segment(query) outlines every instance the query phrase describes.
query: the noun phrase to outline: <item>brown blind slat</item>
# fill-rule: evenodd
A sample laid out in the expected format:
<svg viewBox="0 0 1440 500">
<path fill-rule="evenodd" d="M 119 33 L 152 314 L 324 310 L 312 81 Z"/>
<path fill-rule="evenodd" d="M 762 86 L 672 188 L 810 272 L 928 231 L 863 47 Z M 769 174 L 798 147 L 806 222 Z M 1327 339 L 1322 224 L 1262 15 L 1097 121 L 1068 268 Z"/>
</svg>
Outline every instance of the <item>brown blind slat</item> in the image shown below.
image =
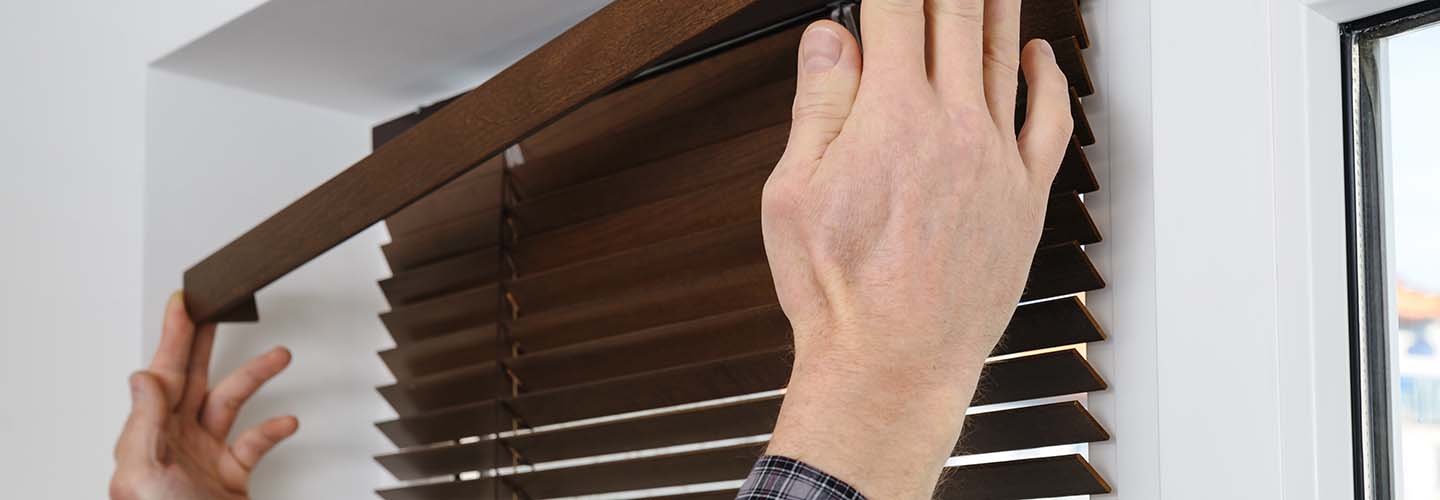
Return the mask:
<svg viewBox="0 0 1440 500">
<path fill-rule="evenodd" d="M 518 192 L 523 198 L 534 197 L 561 187 L 578 183 L 711 144 L 752 131 L 789 121 L 795 90 L 795 82 L 792 78 L 762 85 L 726 100 L 610 132 L 560 152 L 540 157 L 526 156 L 527 163 L 513 172 Z"/>
<path fill-rule="evenodd" d="M 494 321 L 498 300 L 496 285 L 486 285 L 398 307 L 380 315 L 380 319 L 397 342 L 412 341 L 441 334 L 476 325 L 483 325 Z"/>
<path fill-rule="evenodd" d="M 1070 242 L 1039 249 L 1036 254 L 1031 269 L 1025 292 L 1022 296 L 1022 301 L 1040 300 L 1045 298 L 1097 290 L 1105 287 L 1105 282 L 1078 243 Z"/>
<path fill-rule="evenodd" d="M 701 229 L 718 228 L 689 233 L 684 237 L 672 239 L 640 248 L 630 247 L 623 252 L 527 276 L 512 283 L 508 289 L 519 300 L 522 316 L 533 316 L 555 308 L 577 303 L 602 295 L 620 296 L 629 291 L 659 284 L 691 281 L 710 274 L 720 273 L 750 265 L 765 264 L 763 241 L 757 218 L 730 225 L 706 225 Z M 696 212 L 705 212 L 697 206 Z M 698 219 L 707 219 L 703 213 Z"/>
<path fill-rule="evenodd" d="M 1069 297 L 1056 300 L 1027 304 L 1018 308 L 993 356 L 1104 340 L 1103 332 L 1078 298 Z M 489 327 L 480 327 L 430 339 L 382 352 L 382 356 L 398 380 L 407 380 L 494 361 L 496 354 L 494 331 Z M 521 337 L 530 357 L 555 349 L 589 340 L 609 338 L 602 331 L 599 335 L 591 328 L 583 332 L 586 336 L 570 335 L 553 335 L 548 338 L 529 335 Z M 750 312 L 766 310 L 776 306 L 772 299 L 765 304 L 743 309 Z M 766 291 L 762 282 L 755 286 L 761 294 Z M 714 303 L 702 298 L 695 302 Z M 639 304 L 641 309 L 650 308 L 645 304 Z"/>
<path fill-rule="evenodd" d="M 777 305 L 767 305 L 539 352 L 508 361 L 504 364 L 518 377 L 526 391 L 545 390 L 758 352 L 783 348 L 790 344 L 789 323 Z M 400 383 L 380 388 L 383 395 L 402 414 L 414 414 L 424 409 L 437 409 L 486 397 L 498 397 L 508 394 L 510 382 L 493 359 L 493 350 L 489 356 L 476 363 L 422 377 L 402 379 Z M 1054 301 L 1031 304 L 1018 309 L 992 356 L 1078 344 L 1101 340 L 1103 336 L 1078 299 L 1072 297 Z"/>
<path fill-rule="evenodd" d="M 1081 48 L 1088 48 L 1090 44 L 1089 36 L 1083 19 L 1078 0 L 1027 0 L 1022 2 L 1021 23 L 1021 42 L 1037 38 L 1054 41 L 1072 37 L 1076 38 Z"/>
<path fill-rule="evenodd" d="M 1032 303 L 1018 307 L 1004 334 L 991 355 L 995 356 L 1013 354 L 1042 349 L 1100 341 L 1104 340 L 1104 333 L 1080 299 L 1076 297 L 1068 297 L 1050 301 Z"/>
<path fill-rule="evenodd" d="M 408 270 L 394 273 L 392 277 L 379 282 L 379 286 L 392 307 L 404 305 L 491 282 L 495 280 L 499 255 L 496 246 L 459 255 Z"/>
<path fill-rule="evenodd" d="M 1066 455 L 1064 456 L 982 464 L 953 468 L 948 481 L 941 484 L 934 497 L 939 500 L 1014 499 L 1043 498 L 1082 495 L 1094 495 L 1110 493 L 1110 487 L 1081 455 Z"/>
<path fill-rule="evenodd" d="M 1110 435 L 1079 402 L 1073 401 L 969 415 L 966 417 L 961 437 L 954 452 L 955 456 L 1037 448 L 1069 444 L 1100 442 L 1109 440 Z"/>
<path fill-rule="evenodd" d="M 520 234 L 524 237 L 670 197 L 680 195 L 746 172 L 772 168 L 783 154 L 789 131 L 788 122 L 751 132 L 720 142 L 616 173 L 612 175 L 561 189 L 522 203 L 515 209 Z"/>
<path fill-rule="evenodd" d="M 379 352 L 380 356 L 398 380 L 422 375 L 462 365 L 468 361 L 477 359 L 484 360 L 493 359 L 497 350 L 497 337 L 494 324 L 468 328 L 416 341 L 403 342 L 397 339 L 398 347 Z"/>
<path fill-rule="evenodd" d="M 513 449 L 530 462 L 546 462 L 615 453 L 762 435 L 771 432 L 782 401 L 779 396 L 760 399 L 521 435 L 501 439 L 506 448 Z M 1110 436 L 1079 402 L 1063 402 L 971 415 L 967 417 L 954 454 L 963 455 L 1106 441 Z M 418 449 L 375 457 L 378 461 L 399 479 L 416 479 L 446 475 L 496 466 L 493 439 L 461 445 Z M 508 465 L 510 458 L 506 456 L 498 465 Z"/>
<path fill-rule="evenodd" d="M 523 272 L 548 269 L 658 242 L 711 228 L 759 219 L 761 191 L 769 174 L 769 170 L 753 170 L 686 195 L 673 197 L 524 239 L 516 244 L 514 255 L 517 269 Z M 654 224 L 658 220 L 663 220 L 664 224 Z"/>
<path fill-rule="evenodd" d="M 1077 139 L 1073 138 L 1066 151 L 1052 187 L 1052 193 L 1077 192 L 1082 194 L 1097 191 L 1099 186 L 1084 150 Z"/>
<path fill-rule="evenodd" d="M 504 364 L 517 376 L 526 391 L 545 390 L 719 359 L 750 353 L 784 348 L 789 345 L 789 322 L 777 306 L 766 306 L 669 325 L 552 350 L 508 361 Z M 475 400 L 479 397 L 497 397 L 509 393 L 510 383 L 494 362 L 488 362 L 380 388 L 387 400 L 403 414 L 414 414 L 417 408 L 435 409 Z"/>
<path fill-rule="evenodd" d="M 767 434 L 772 430 L 782 400 L 778 397 L 773 397 L 568 428 L 519 435 L 502 439 L 504 444 L 532 462 L 547 462 L 633 450 L 639 450 Z M 494 440 L 487 440 L 463 445 L 416 449 L 377 457 L 378 461 L 400 479 L 415 479 L 438 476 L 492 467 L 494 459 Z M 508 466 L 509 456 L 503 458 Z"/>
<path fill-rule="evenodd" d="M 985 405 L 1106 390 L 1107 385 L 1076 349 L 1059 351 L 993 362 L 986 364 L 972 405 Z"/>
<path fill-rule="evenodd" d="M 1074 242 L 1082 244 L 1092 244 L 1100 242 L 1102 237 L 1077 193 L 1071 192 L 1052 196 L 1048 204 L 1040 242 L 1041 247 L 1059 243 Z"/>
<path fill-rule="evenodd" d="M 1097 141 L 1094 130 L 1084 109 L 1083 103 L 1077 92 L 1076 88 L 1072 86 L 1069 90 L 1070 94 L 1071 110 L 1072 116 L 1074 123 L 1074 134 L 1082 146 L 1089 146 L 1095 144 Z"/>
<path fill-rule="evenodd" d="M 450 257 L 496 245 L 498 240 L 500 216 L 498 210 L 490 212 L 467 214 L 447 222 L 427 227 L 414 233 L 401 236 L 392 236 L 392 242 L 381 247 L 393 272 L 401 272 Z"/>
<path fill-rule="evenodd" d="M 505 406 L 530 426 L 537 426 L 775 390 L 784 387 L 789 375 L 790 362 L 788 349 L 781 349 L 527 394 L 506 401 Z M 988 363 L 984 369 L 974 404 L 991 404 L 1103 390 L 1106 385 L 1077 351 L 1072 349 Z M 492 419 L 474 418 L 484 407 L 493 410 L 494 399 L 407 416 L 378 425 L 399 446 L 412 446 L 498 431 Z"/>
<path fill-rule="evenodd" d="M 417 232 L 429 226 L 442 223 L 466 214 L 486 212 L 498 208 L 501 176 L 500 169 L 504 168 L 504 157 L 497 157 L 483 163 L 478 167 L 387 218 L 384 222 L 393 238 Z"/>
</svg>

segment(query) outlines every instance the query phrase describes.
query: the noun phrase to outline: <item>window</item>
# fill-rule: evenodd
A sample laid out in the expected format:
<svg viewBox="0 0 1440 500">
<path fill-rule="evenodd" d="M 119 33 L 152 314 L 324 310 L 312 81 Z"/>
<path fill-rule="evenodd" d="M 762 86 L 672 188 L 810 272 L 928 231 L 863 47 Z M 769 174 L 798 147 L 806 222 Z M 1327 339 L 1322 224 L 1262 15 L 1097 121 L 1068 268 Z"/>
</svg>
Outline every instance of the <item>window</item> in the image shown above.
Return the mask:
<svg viewBox="0 0 1440 500">
<path fill-rule="evenodd" d="M 1358 498 L 1440 498 L 1440 358 L 1434 347 L 1440 336 L 1440 222 L 1440 153 L 1434 133 L 1436 117 L 1440 117 L 1440 16 L 1440 2 L 1432 1 L 1343 25 L 1346 72 L 1348 197 L 1353 383 Z"/>
</svg>

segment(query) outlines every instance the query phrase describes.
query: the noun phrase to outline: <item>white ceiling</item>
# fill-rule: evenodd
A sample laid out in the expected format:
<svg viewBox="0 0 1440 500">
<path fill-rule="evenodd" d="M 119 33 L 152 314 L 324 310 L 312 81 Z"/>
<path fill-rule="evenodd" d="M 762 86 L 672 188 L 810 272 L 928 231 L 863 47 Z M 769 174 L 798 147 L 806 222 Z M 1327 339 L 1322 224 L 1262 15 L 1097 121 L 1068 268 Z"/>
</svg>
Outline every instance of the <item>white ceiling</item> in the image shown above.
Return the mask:
<svg viewBox="0 0 1440 500">
<path fill-rule="evenodd" d="M 362 116 L 379 121 L 474 87 L 606 4 L 606 0 L 271 0 L 153 63 L 156 68 Z"/>
</svg>

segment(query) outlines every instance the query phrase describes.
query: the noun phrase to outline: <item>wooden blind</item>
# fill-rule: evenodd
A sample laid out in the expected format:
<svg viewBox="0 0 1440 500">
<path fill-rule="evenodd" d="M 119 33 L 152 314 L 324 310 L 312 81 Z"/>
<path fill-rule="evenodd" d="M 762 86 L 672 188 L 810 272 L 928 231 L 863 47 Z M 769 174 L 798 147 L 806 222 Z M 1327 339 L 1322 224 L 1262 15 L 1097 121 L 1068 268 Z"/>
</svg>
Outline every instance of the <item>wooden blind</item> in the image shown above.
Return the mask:
<svg viewBox="0 0 1440 500">
<path fill-rule="evenodd" d="M 795 51 L 807 18 L 828 15 L 818 0 L 748 11 L 671 53 L 672 59 L 775 22 L 793 21 L 623 86 L 524 138 L 514 147 L 385 220 L 393 238 L 382 250 L 394 273 L 380 285 L 392 308 L 380 316 L 397 345 L 379 354 L 398 382 L 378 389 L 400 417 L 376 424 L 398 449 L 376 459 L 404 484 L 378 492 L 388 500 L 551 498 L 743 480 L 775 422 L 791 365 L 790 328 L 777 303 L 760 233 L 760 192 L 786 143 L 795 82 Z M 1096 141 L 1080 100 L 1095 91 L 1082 54 L 1090 43 L 1077 0 L 1026 0 L 1023 9 L 1023 37 L 1050 39 L 1071 85 L 1076 133 L 1054 185 L 1042 237 L 1022 303 L 983 372 L 974 405 L 1000 405 L 967 418 L 956 456 L 1105 441 L 1110 435 L 1073 396 L 1107 388 L 1083 356 L 1083 344 L 1105 340 L 1079 295 L 1105 286 L 1082 248 L 1102 239 L 1081 198 L 1099 188 L 1083 149 Z M 1036 498 L 1109 492 L 1109 486 L 1078 453 L 1027 459 L 1000 459 L 951 468 L 939 498 Z M 377 147 L 445 107 L 443 103 L 376 128 Z M 733 484 L 701 493 L 656 493 L 642 498 L 733 499 Z"/>
</svg>

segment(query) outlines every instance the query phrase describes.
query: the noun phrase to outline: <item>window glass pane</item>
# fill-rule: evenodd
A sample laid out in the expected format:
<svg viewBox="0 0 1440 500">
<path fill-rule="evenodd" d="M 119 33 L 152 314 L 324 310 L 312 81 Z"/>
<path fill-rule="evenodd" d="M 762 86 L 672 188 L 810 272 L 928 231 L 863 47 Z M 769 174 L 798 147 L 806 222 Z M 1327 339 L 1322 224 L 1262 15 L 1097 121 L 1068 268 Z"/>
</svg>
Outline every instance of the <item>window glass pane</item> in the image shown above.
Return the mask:
<svg viewBox="0 0 1440 500">
<path fill-rule="evenodd" d="M 1392 268 L 1398 331 L 1393 337 L 1395 368 L 1392 382 L 1396 388 L 1393 416 L 1398 434 L 1394 441 L 1400 487 L 1405 499 L 1440 499 L 1440 355 L 1436 355 L 1440 341 L 1440 30 L 1433 26 L 1397 35 L 1384 44 L 1381 67 L 1384 74 L 1383 140 L 1389 175 Z"/>
</svg>

